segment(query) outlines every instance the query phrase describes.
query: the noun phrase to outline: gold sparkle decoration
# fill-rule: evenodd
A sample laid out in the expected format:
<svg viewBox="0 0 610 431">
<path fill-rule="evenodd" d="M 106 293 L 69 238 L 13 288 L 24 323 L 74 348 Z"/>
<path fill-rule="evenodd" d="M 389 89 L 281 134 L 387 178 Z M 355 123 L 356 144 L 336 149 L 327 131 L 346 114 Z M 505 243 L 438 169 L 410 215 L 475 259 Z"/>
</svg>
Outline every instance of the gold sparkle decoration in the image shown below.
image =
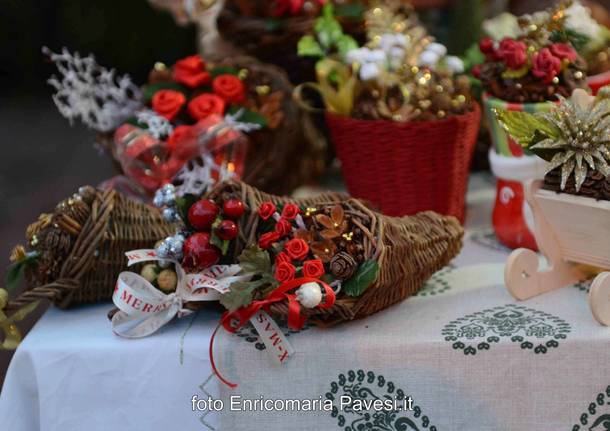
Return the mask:
<svg viewBox="0 0 610 431">
<path fill-rule="evenodd" d="M 610 176 L 610 139 L 610 99 L 603 96 L 596 98 L 587 94 L 584 90 L 576 89 L 569 100 L 560 96 L 560 104 L 551 112 L 534 114 L 541 120 L 545 121 L 551 126 L 558 131 L 557 137 L 547 138 L 531 146 L 532 150 L 551 151 L 553 155 L 549 163 L 547 172 L 561 166 L 561 190 L 564 190 L 569 176 L 574 175 L 576 192 L 580 190 L 589 170 L 598 171 L 606 177 Z"/>
</svg>

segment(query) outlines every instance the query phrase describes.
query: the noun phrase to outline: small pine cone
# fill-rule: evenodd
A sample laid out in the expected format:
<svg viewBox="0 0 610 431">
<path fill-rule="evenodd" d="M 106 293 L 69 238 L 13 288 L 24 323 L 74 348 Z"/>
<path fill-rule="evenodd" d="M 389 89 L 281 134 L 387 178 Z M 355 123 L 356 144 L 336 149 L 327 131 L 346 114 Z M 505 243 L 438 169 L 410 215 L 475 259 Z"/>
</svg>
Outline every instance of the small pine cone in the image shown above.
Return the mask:
<svg viewBox="0 0 610 431">
<path fill-rule="evenodd" d="M 350 278 L 355 272 L 357 267 L 357 263 L 355 259 L 349 254 L 345 252 L 338 252 L 332 259 L 330 263 L 330 270 L 334 277 L 340 280 L 346 280 Z"/>
</svg>

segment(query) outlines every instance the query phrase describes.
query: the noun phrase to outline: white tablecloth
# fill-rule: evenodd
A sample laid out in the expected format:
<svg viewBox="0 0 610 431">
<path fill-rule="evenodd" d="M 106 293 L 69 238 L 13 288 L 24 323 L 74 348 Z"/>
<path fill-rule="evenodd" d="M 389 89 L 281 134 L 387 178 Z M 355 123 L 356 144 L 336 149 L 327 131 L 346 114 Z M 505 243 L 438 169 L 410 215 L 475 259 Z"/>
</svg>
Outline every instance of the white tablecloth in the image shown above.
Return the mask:
<svg viewBox="0 0 610 431">
<path fill-rule="evenodd" d="M 203 311 L 166 326 L 161 332 L 142 340 L 124 340 L 113 335 L 106 317 L 110 304 L 65 311 L 50 309 L 27 336 L 13 358 L 0 398 L 0 430 L 31 430 L 227 430 L 419 430 L 513 430 L 517 431 L 610 430 L 610 330 L 595 323 L 588 308 L 585 282 L 523 302 L 513 300 L 502 284 L 502 267 L 509 252 L 497 243 L 487 226 L 494 192 L 484 178 L 477 178 L 469 196 L 469 230 L 463 251 L 450 266 L 435 274 L 418 295 L 369 318 L 328 329 L 308 328 L 298 333 L 286 331 L 297 353 L 282 367 L 271 364 L 263 344 L 250 328 L 243 328 L 236 337 L 223 333 L 217 341 L 217 362 L 224 375 L 240 385 L 230 390 L 212 375 L 208 354 L 209 339 L 220 315 L 217 311 Z M 341 395 L 370 400 L 412 396 L 414 410 L 377 413 L 352 409 L 325 411 L 230 411 L 231 395 L 250 400 L 331 400 L 336 408 Z M 224 402 L 222 412 L 193 411 L 192 396 L 207 400 L 208 396 Z"/>
</svg>

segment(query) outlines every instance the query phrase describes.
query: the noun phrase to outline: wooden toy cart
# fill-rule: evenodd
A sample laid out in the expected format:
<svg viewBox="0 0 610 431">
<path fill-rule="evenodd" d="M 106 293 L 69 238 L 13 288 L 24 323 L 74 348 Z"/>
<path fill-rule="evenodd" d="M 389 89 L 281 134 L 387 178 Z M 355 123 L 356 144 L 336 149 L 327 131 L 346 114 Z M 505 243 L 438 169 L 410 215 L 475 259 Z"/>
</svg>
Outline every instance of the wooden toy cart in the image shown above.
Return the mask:
<svg viewBox="0 0 610 431">
<path fill-rule="evenodd" d="M 517 299 L 523 300 L 587 279 L 591 273 L 591 267 L 595 267 L 597 274 L 590 288 L 589 295 L 589 303 L 594 318 L 603 325 L 610 326 L 610 202 L 546 190 L 542 190 L 542 180 L 537 180 L 526 183 L 526 198 L 532 209 L 535 222 L 535 236 L 539 248 L 546 258 L 548 265 L 544 267 L 539 267 L 539 256 L 531 250 L 520 248 L 511 253 L 505 267 L 505 283 L 509 292 Z"/>
</svg>

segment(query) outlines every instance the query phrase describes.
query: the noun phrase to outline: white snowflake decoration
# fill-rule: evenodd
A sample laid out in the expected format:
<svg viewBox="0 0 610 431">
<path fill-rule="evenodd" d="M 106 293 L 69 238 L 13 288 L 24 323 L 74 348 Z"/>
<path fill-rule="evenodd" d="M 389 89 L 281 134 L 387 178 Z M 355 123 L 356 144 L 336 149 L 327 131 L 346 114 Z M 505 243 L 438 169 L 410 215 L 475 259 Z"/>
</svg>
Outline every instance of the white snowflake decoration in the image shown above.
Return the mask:
<svg viewBox="0 0 610 431">
<path fill-rule="evenodd" d="M 148 132 L 157 139 L 171 135 L 173 131 L 173 127 L 168 119 L 159 115 L 155 112 L 149 109 L 145 109 L 135 113 L 136 118 L 139 123 L 146 126 Z"/>
<path fill-rule="evenodd" d="M 204 155 L 187 163 L 176 175 L 173 181 L 176 185 L 175 190 L 175 195 L 180 197 L 186 194 L 192 194 L 198 196 L 202 195 L 217 183 L 234 177 L 235 173 L 229 170 L 227 166 L 222 166 L 217 164 L 210 155 Z"/>
<path fill-rule="evenodd" d="M 53 99 L 60 113 L 72 123 L 75 119 L 79 119 L 88 127 L 99 132 L 108 132 L 115 129 L 141 107 L 141 92 L 128 75 L 117 76 L 114 69 L 108 70 L 97 63 L 93 55 L 82 57 L 76 52 L 72 54 L 64 47 L 61 53 L 55 53 L 44 46 L 43 51 L 57 67 L 60 76 L 52 76 L 47 82 L 56 90 Z"/>
</svg>

